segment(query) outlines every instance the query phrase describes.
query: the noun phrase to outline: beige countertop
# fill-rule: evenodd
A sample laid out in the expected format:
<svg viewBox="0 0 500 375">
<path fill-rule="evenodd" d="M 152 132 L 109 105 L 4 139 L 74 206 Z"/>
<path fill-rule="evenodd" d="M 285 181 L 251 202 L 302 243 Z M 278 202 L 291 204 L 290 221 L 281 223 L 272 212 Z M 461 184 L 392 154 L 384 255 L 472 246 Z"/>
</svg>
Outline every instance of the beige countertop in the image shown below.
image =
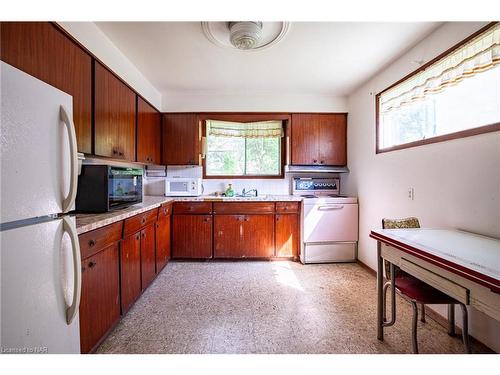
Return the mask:
<svg viewBox="0 0 500 375">
<path fill-rule="evenodd" d="M 164 203 L 178 201 L 194 202 L 198 201 L 225 202 L 265 202 L 288 201 L 302 201 L 302 197 L 289 195 L 265 195 L 257 197 L 218 197 L 205 195 L 197 197 L 175 197 L 153 196 L 144 196 L 142 203 L 133 205 L 126 208 L 99 214 L 76 214 L 76 225 L 78 234 L 82 234 L 128 218 L 157 207 Z"/>
<path fill-rule="evenodd" d="M 173 197 L 175 201 L 211 201 L 216 202 L 220 201 L 225 202 L 246 202 L 248 201 L 253 202 L 266 202 L 289 201 L 301 201 L 304 199 L 300 196 L 286 195 L 263 195 L 256 197 L 228 197 L 209 195 L 204 195 L 196 197 Z"/>
<path fill-rule="evenodd" d="M 76 221 L 77 233 L 80 234 L 120 221 L 141 213 L 160 206 L 161 204 L 174 201 L 171 197 L 157 196 L 143 196 L 143 202 L 133 205 L 126 208 L 108 212 L 96 214 L 76 214 Z"/>
</svg>

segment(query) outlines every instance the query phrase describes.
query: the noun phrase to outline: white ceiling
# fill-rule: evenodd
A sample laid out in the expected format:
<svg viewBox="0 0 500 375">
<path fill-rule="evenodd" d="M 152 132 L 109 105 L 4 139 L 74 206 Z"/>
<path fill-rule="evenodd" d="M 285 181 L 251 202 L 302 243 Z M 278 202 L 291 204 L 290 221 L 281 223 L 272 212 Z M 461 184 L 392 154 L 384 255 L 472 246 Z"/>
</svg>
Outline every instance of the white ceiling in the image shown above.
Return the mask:
<svg viewBox="0 0 500 375">
<path fill-rule="evenodd" d="M 281 42 L 266 50 L 251 52 L 224 49 L 213 44 L 204 36 L 200 22 L 97 22 L 96 24 L 162 94 L 206 94 L 215 93 L 225 95 L 248 93 L 280 94 L 278 93 L 339 96 L 346 96 L 354 89 L 442 24 L 434 22 L 402 23 L 292 22 L 289 32 Z"/>
</svg>

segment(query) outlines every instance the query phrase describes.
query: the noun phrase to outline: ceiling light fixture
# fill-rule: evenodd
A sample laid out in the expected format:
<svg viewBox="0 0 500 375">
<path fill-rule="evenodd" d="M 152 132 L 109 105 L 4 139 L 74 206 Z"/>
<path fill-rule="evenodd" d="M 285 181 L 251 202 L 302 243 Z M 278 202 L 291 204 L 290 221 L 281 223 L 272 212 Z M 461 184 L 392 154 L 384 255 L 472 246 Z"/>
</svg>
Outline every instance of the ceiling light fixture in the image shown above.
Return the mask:
<svg viewBox="0 0 500 375">
<path fill-rule="evenodd" d="M 214 22 L 201 22 L 202 30 L 209 41 L 220 47 L 243 52 L 257 52 L 271 47 L 275 45 L 283 39 L 289 30 L 290 26 L 290 22 L 271 21 L 273 22 L 249 21 L 242 21 L 232 22 L 222 21 Z"/>
<path fill-rule="evenodd" d="M 245 50 L 252 49 L 257 47 L 262 37 L 262 22 L 254 21 L 240 21 L 238 22 L 228 22 L 228 27 L 230 34 L 230 40 L 232 45 L 241 50 Z"/>
</svg>

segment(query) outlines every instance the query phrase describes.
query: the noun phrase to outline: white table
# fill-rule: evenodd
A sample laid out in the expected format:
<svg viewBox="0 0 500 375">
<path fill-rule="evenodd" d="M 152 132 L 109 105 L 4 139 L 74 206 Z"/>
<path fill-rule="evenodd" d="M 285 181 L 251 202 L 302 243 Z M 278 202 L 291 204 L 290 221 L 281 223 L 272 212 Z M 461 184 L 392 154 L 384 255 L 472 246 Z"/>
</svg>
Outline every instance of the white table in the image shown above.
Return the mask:
<svg viewBox="0 0 500 375">
<path fill-rule="evenodd" d="M 463 231 L 444 229 L 419 229 L 382 229 L 372 230 L 370 237 L 377 240 L 377 315 L 378 339 L 383 341 L 383 258 L 399 268 L 463 303 L 471 306 L 493 318 L 500 321 L 500 240 Z"/>
</svg>

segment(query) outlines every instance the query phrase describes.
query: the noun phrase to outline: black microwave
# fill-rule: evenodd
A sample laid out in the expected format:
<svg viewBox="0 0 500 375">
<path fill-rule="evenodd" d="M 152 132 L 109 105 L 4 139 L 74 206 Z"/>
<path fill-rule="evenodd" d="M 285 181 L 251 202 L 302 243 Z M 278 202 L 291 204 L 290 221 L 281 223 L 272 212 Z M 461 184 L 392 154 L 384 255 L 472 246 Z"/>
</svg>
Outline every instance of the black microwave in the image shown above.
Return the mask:
<svg viewBox="0 0 500 375">
<path fill-rule="evenodd" d="M 88 213 L 101 213 L 135 204 L 142 202 L 143 190 L 143 169 L 139 168 L 118 167 L 106 165 L 83 165 L 81 173 L 78 178 L 78 185 L 76 201 L 76 211 Z"/>
</svg>

